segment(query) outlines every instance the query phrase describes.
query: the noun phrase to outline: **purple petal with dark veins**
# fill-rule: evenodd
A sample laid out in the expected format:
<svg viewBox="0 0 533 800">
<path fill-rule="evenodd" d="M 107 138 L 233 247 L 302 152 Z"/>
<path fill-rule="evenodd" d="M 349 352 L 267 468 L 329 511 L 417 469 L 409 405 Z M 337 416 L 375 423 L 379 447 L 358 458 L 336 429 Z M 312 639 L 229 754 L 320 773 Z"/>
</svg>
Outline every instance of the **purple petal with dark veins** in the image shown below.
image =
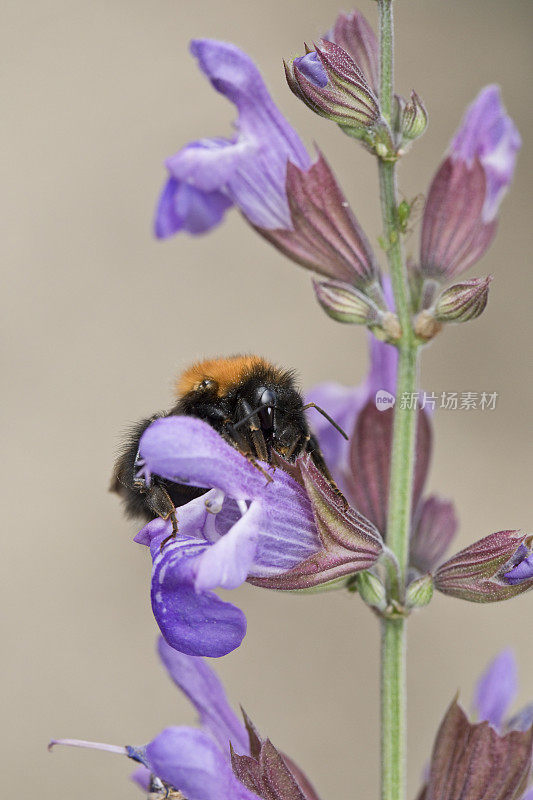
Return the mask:
<svg viewBox="0 0 533 800">
<path fill-rule="evenodd" d="M 224 756 L 208 734 L 192 728 L 184 727 L 171 727 L 166 729 L 146 746 L 146 756 L 152 770 L 159 778 L 183 793 L 188 800 L 255 800 L 259 800 L 258 795 L 250 791 L 234 776 L 228 758 Z"/>
<path fill-rule="evenodd" d="M 518 679 L 516 659 L 512 650 L 508 649 L 501 652 L 490 664 L 478 681 L 475 692 L 474 706 L 479 719 L 488 721 L 497 729 L 501 729 L 504 718 L 518 691 Z"/>
<path fill-rule="evenodd" d="M 225 756 L 229 757 L 228 744 L 229 740 L 238 752 L 245 754 L 249 752 L 248 736 L 243 724 L 229 705 L 223 685 L 216 674 L 202 658 L 184 655 L 168 645 L 162 637 L 158 641 L 158 653 L 170 677 L 196 708 L 201 725 L 214 739 Z"/>
<path fill-rule="evenodd" d="M 201 555 L 210 547 L 195 540 L 185 541 L 169 542 L 154 560 L 152 575 L 151 598 L 154 616 L 165 639 L 170 646 L 187 655 L 218 657 L 225 655 L 239 646 L 246 632 L 246 620 L 242 611 L 232 604 L 224 602 L 211 592 L 198 592 L 194 587 Z"/>
</svg>

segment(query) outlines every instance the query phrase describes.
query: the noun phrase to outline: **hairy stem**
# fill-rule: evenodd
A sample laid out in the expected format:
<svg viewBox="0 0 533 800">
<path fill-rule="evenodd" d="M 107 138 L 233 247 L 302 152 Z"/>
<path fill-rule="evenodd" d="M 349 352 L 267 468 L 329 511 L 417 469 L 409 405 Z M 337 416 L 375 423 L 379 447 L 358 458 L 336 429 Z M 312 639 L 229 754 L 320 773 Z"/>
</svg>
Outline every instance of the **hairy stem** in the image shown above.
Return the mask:
<svg viewBox="0 0 533 800">
<path fill-rule="evenodd" d="M 402 605 L 408 559 L 416 425 L 416 410 L 407 403 L 402 403 L 401 398 L 416 392 L 417 378 L 417 346 L 412 327 L 409 289 L 397 213 L 396 166 L 394 162 L 379 160 L 380 192 L 383 226 L 396 309 L 402 332 L 398 345 L 399 357 L 394 418 L 387 529 L 387 544 L 398 560 L 398 572 L 389 568 L 389 587 L 392 598 Z M 406 800 L 406 619 L 396 618 L 382 620 L 381 674 L 381 800 Z M 380 102 L 383 116 L 390 125 L 392 112 L 393 84 L 393 31 L 392 0 L 378 0 L 380 27 Z"/>
</svg>

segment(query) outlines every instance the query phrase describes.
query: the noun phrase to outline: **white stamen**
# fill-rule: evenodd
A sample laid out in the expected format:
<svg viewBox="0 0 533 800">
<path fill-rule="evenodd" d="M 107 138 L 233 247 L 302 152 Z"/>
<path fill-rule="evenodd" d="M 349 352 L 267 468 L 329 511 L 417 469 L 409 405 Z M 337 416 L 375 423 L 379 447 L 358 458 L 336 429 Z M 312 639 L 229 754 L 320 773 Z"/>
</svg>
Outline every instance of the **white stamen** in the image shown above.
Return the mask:
<svg viewBox="0 0 533 800">
<path fill-rule="evenodd" d="M 126 748 L 122 746 L 74 739 L 60 739 L 56 740 L 51 740 L 48 746 L 50 752 L 55 745 L 59 745 L 76 747 L 106 751 L 112 753 L 122 755 L 128 755 Z"/>
<path fill-rule="evenodd" d="M 216 527 L 216 517 L 214 512 L 211 512 L 207 517 L 205 523 L 203 531 L 205 537 L 208 542 L 213 543 L 217 541 L 221 538 L 219 533 Z"/>
<path fill-rule="evenodd" d="M 225 493 L 220 489 L 213 489 L 210 493 L 210 497 L 205 501 L 205 505 L 207 510 L 210 514 L 217 514 L 221 511 L 225 497 Z"/>
<path fill-rule="evenodd" d="M 241 514 L 241 516 L 244 516 L 248 510 L 248 507 L 245 500 L 237 500 L 237 505 Z"/>
</svg>

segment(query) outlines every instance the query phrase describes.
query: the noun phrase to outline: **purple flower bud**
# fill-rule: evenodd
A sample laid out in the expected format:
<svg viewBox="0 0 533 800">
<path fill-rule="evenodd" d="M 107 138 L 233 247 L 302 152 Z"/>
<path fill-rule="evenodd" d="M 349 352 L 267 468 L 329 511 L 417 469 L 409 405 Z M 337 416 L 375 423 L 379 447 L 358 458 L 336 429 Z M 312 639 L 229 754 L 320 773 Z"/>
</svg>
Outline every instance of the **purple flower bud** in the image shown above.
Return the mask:
<svg viewBox="0 0 533 800">
<path fill-rule="evenodd" d="M 274 230 L 257 227 L 258 232 L 290 258 L 303 266 L 329 278 L 342 281 L 360 288 L 364 288 L 377 280 L 379 273 L 375 258 L 367 238 L 350 208 L 329 166 L 320 153 L 318 159 L 308 170 L 302 169 L 292 163 L 288 163 L 286 187 L 292 225 Z"/>
<path fill-rule="evenodd" d="M 323 87 L 328 83 L 328 77 L 320 59 L 316 51 L 313 51 L 303 56 L 295 58 L 293 64 L 314 86 Z"/>
<path fill-rule="evenodd" d="M 348 129 L 373 128 L 378 122 L 384 126 L 377 98 L 367 81 L 363 73 L 350 54 L 334 42 L 323 39 L 319 45 L 315 45 L 315 52 L 305 55 L 285 64 L 286 79 L 292 92 L 314 111 Z"/>
<path fill-rule="evenodd" d="M 451 154 L 454 159 L 471 163 L 478 158 L 486 174 L 486 193 L 482 219 L 487 223 L 495 218 L 501 201 L 513 177 L 518 152 L 521 146 L 521 139 L 513 120 L 507 114 L 502 102 L 500 88 L 495 85 L 490 85 L 482 89 L 474 101 L 468 108 L 464 116 L 460 127 L 451 143 Z"/>
<path fill-rule="evenodd" d="M 518 564 L 524 560 L 524 542 L 529 538 L 516 531 L 501 531 L 490 535 L 464 549 L 440 566 L 435 573 L 435 587 L 442 593 L 473 602 L 494 602 L 508 599 L 533 588 L 533 573 L 514 583 L 509 580 L 508 576 Z"/>
<path fill-rule="evenodd" d="M 441 322 L 464 322 L 472 320 L 481 315 L 485 308 L 488 300 L 489 286 L 493 276 L 488 276 L 484 278 L 473 278 L 454 285 L 442 292 L 435 302 L 435 318 Z"/>
</svg>

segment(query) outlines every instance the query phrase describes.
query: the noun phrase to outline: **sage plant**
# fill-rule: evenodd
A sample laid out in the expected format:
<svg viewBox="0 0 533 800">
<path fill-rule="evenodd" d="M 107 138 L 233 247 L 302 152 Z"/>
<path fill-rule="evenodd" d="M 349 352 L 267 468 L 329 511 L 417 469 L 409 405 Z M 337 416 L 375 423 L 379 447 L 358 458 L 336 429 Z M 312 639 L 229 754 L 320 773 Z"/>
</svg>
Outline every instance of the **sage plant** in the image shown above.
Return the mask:
<svg viewBox="0 0 533 800">
<path fill-rule="evenodd" d="M 331 382 L 314 387 L 307 400 L 322 405 L 347 433 L 347 442 L 323 418 L 311 422 L 333 480 L 323 474 L 307 454 L 290 463 L 279 457 L 270 481 L 204 421 L 184 416 L 156 419 L 140 440 L 138 465 L 146 482 L 154 475 L 209 490 L 177 510 L 178 531 L 173 540 L 171 520 L 153 519 L 135 538 L 149 548 L 153 562 L 150 602 L 162 635 L 158 652 L 172 678 L 190 698 L 200 714 L 201 729 L 169 728 L 143 747 L 99 745 L 64 739 L 62 743 L 94 746 L 124 754 L 141 765 L 134 778 L 152 798 L 170 797 L 202 800 L 319 800 L 303 770 L 259 734 L 245 713 L 242 724 L 228 705 L 221 685 L 201 656 L 220 657 L 239 647 L 247 629 L 243 611 L 214 594 L 217 588 L 232 589 L 244 583 L 280 591 L 349 590 L 372 609 L 381 627 L 381 800 L 406 799 L 406 622 L 411 613 L 428 605 L 435 590 L 464 601 L 482 603 L 506 600 L 533 588 L 533 536 L 513 530 L 486 532 L 457 554 L 447 557 L 458 525 L 452 500 L 423 493 L 433 444 L 431 404 L 417 386 L 419 359 L 425 345 L 450 324 L 473 320 L 485 311 L 492 276 L 463 277 L 484 254 L 496 234 L 499 207 L 512 179 L 521 139 L 495 85 L 483 88 L 466 112 L 426 191 L 418 259 L 406 264 L 403 242 L 413 208 L 399 199 L 396 170 L 428 126 L 428 110 L 415 90 L 406 99 L 393 92 L 393 0 L 377 0 L 379 38 L 361 12 L 341 13 L 323 38 L 284 65 L 287 83 L 296 97 L 355 141 L 377 164 L 383 231 L 377 250 L 365 235 L 323 153 L 310 155 L 295 130 L 277 109 L 253 61 L 235 45 L 214 40 L 193 40 L 190 50 L 211 84 L 237 108 L 234 138 L 211 137 L 187 144 L 165 161 L 168 173 L 155 213 L 155 234 L 163 239 L 181 232 L 202 235 L 221 223 L 233 205 L 249 225 L 290 260 L 312 272 L 317 301 L 333 320 L 367 327 L 371 367 L 363 385 L 350 389 Z M 442 719 L 419 800 L 524 800 L 532 797 L 533 716 L 531 706 L 505 721 L 516 683 L 516 665 L 508 652 L 497 658 L 479 682 L 475 703 L 478 721 L 471 721 L 455 699 Z"/>
</svg>

